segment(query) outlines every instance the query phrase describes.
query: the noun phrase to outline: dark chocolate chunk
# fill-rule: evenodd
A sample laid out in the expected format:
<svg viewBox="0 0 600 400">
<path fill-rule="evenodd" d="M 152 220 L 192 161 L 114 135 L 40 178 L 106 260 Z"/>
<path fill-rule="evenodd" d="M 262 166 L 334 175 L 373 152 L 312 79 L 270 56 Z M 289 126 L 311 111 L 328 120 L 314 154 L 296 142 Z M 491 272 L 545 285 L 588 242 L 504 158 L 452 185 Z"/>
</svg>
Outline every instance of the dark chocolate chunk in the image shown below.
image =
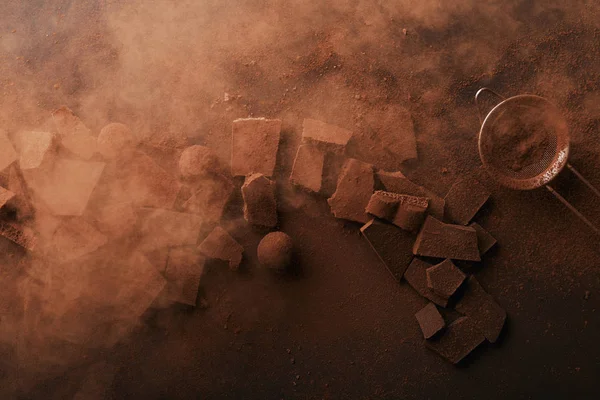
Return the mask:
<svg viewBox="0 0 600 400">
<path fill-rule="evenodd" d="M 462 297 L 456 305 L 456 310 L 461 313 L 469 317 L 477 326 L 488 341 L 492 343 L 496 342 L 503 328 L 506 318 L 506 312 L 496 302 L 481 286 L 475 277 L 471 276 L 467 281 L 465 291 Z"/>
<path fill-rule="evenodd" d="M 444 199 L 446 204 L 445 213 L 447 219 L 452 222 L 463 225 L 467 225 L 479 210 L 486 202 L 491 193 L 482 185 L 477 181 L 473 179 L 459 179 L 450 189 Z"/>
<path fill-rule="evenodd" d="M 410 250 L 414 241 L 414 236 L 409 233 L 393 225 L 375 220 L 371 220 L 361 228 L 361 232 L 374 250 L 393 276 L 399 281 L 402 277 L 411 261 L 412 257 Z"/>
<path fill-rule="evenodd" d="M 470 261 L 480 261 L 480 257 L 476 232 L 473 228 L 450 224 L 445 224 L 429 215 L 417 237 L 413 250 L 414 255 L 441 258 L 446 258 Z"/>
<path fill-rule="evenodd" d="M 440 263 L 431 267 L 426 270 L 428 287 L 434 291 L 437 294 L 445 298 L 450 298 L 456 291 L 464 281 L 466 277 L 462 271 L 453 264 L 451 260 L 447 259 Z"/>
<path fill-rule="evenodd" d="M 419 324 L 425 339 L 429 339 L 435 335 L 445 327 L 445 323 L 443 318 L 437 309 L 436 305 L 430 302 L 428 305 L 415 314 L 415 316 Z"/>
<path fill-rule="evenodd" d="M 442 307 L 446 307 L 448 303 L 448 299 L 438 295 L 431 290 L 427 285 L 426 269 L 432 267 L 432 265 L 417 258 L 414 258 L 404 273 L 404 277 L 409 284 L 422 296 Z"/>
<path fill-rule="evenodd" d="M 444 333 L 438 339 L 434 340 L 425 341 L 426 346 L 436 352 L 449 361 L 455 364 L 459 362 L 483 342 L 485 338 L 481 333 L 476 324 L 470 317 L 461 317 L 448 326 Z"/>
</svg>

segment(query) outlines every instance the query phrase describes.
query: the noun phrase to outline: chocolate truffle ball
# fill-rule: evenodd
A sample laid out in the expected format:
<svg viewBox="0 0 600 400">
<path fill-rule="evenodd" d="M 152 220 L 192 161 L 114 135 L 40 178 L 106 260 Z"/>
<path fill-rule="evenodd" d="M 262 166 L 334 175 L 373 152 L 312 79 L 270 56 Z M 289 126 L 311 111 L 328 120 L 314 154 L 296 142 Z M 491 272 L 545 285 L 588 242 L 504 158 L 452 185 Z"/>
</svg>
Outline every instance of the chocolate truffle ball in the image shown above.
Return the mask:
<svg viewBox="0 0 600 400">
<path fill-rule="evenodd" d="M 272 270 L 283 271 L 287 269 L 291 263 L 293 250 L 293 242 L 289 235 L 282 232 L 273 232 L 266 235 L 259 244 L 257 251 L 258 259 L 261 265 Z"/>
<path fill-rule="evenodd" d="M 137 141 L 133 133 L 126 125 L 119 123 L 111 123 L 103 127 L 97 139 L 98 147 L 99 152 L 107 159 L 113 159 L 124 153 L 132 150 L 136 146 Z"/>
<path fill-rule="evenodd" d="M 181 154 L 179 162 L 179 167 L 180 173 L 183 178 L 192 178 L 201 176 L 216 172 L 218 171 L 218 159 L 213 153 L 211 149 L 205 146 L 195 145 L 186 148 Z"/>
</svg>

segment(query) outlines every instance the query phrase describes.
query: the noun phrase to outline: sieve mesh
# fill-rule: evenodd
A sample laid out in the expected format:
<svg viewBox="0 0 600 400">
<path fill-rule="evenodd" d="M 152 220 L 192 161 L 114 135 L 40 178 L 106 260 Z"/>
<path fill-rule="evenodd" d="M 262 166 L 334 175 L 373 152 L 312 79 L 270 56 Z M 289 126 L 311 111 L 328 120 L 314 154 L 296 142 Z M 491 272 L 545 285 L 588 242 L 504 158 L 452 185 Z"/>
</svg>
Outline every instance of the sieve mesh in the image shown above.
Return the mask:
<svg viewBox="0 0 600 400">
<path fill-rule="evenodd" d="M 541 97 L 528 95 L 520 95 L 504 101 L 494 108 L 486 118 L 481 129 L 479 141 L 480 156 L 488 171 L 502 183 L 513 188 L 524 189 L 530 189 L 546 183 L 558 173 L 566 161 L 565 155 L 568 154 L 568 132 L 566 123 L 558 110 L 550 103 Z"/>
</svg>

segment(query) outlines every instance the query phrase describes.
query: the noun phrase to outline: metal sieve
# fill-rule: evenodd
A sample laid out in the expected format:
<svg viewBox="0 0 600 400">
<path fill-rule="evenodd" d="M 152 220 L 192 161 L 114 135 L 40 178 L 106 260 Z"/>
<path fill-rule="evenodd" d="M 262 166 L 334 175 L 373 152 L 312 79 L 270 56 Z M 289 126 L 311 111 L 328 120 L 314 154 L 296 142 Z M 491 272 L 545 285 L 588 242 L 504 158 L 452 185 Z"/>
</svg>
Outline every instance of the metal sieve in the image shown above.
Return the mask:
<svg viewBox="0 0 600 400">
<path fill-rule="evenodd" d="M 558 108 L 542 97 L 533 95 L 522 95 L 506 98 L 488 88 L 482 88 L 474 96 L 481 124 L 478 143 L 480 158 L 490 177 L 505 187 L 518 190 L 530 190 L 544 186 L 587 225 L 600 235 L 600 230 L 549 184 L 561 171 L 565 166 L 600 198 L 600 192 L 571 165 L 567 162 L 569 153 L 569 132 L 567 123 Z M 484 118 L 479 102 L 480 95 L 486 91 L 501 100 Z"/>
</svg>

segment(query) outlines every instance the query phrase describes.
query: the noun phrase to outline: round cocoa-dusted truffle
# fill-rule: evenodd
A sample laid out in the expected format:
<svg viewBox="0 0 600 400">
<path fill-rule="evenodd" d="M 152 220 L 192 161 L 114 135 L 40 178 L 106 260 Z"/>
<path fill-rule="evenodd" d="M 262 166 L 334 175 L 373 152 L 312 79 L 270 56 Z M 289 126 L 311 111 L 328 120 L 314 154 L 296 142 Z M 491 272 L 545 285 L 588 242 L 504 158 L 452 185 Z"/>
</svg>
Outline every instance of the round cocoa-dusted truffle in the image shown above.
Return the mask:
<svg viewBox="0 0 600 400">
<path fill-rule="evenodd" d="M 293 250 L 293 242 L 289 235 L 282 232 L 273 232 L 266 235 L 259 244 L 257 251 L 258 259 L 261 265 L 272 270 L 283 271 L 287 269 L 291 263 Z"/>
<path fill-rule="evenodd" d="M 219 167 L 217 158 L 214 154 L 211 149 L 205 146 L 198 145 L 194 145 L 186 148 L 182 153 L 179 162 L 179 168 L 181 176 L 185 178 L 191 178 L 201 176 L 218 171 Z"/>
<path fill-rule="evenodd" d="M 97 140 L 98 149 L 102 156 L 108 159 L 112 159 L 132 149 L 137 143 L 135 136 L 132 132 L 126 125 L 119 123 L 111 123 L 102 128 Z"/>
</svg>

